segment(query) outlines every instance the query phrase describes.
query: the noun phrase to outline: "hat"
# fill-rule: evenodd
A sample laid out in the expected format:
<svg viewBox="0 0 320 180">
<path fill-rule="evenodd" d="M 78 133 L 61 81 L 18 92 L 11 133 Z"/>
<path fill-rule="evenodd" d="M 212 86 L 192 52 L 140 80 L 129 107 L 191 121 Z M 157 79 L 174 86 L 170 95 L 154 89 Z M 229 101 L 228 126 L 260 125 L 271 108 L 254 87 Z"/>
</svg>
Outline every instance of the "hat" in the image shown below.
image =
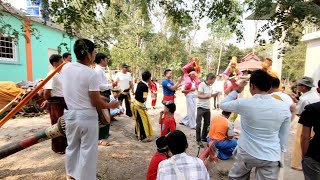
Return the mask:
<svg viewBox="0 0 320 180">
<path fill-rule="evenodd" d="M 124 63 L 123 65 L 122 63 L 122 68 L 125 68 L 130 67 L 128 64 Z"/>
<path fill-rule="evenodd" d="M 231 62 L 233 62 L 237 63 L 237 57 L 235 56 L 233 56 L 231 60 Z"/>
<path fill-rule="evenodd" d="M 159 137 L 156 141 L 157 149 L 157 151 L 161 153 L 165 152 L 169 150 L 168 147 L 168 141 L 166 137 L 164 136 Z"/>
<path fill-rule="evenodd" d="M 300 80 L 297 81 L 298 85 L 301 84 L 308 87 L 314 87 L 313 83 L 313 79 L 309 77 L 306 76 L 304 77 Z"/>
<path fill-rule="evenodd" d="M 114 87 L 110 90 L 113 92 L 121 92 L 121 89 L 118 87 Z"/>
</svg>

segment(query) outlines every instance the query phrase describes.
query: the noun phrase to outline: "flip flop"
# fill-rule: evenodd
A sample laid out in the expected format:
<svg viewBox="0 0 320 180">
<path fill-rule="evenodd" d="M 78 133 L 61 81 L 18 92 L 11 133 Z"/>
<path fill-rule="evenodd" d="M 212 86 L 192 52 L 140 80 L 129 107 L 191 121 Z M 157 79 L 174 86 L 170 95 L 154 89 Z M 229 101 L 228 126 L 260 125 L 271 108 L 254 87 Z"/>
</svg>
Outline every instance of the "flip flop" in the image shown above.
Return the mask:
<svg viewBox="0 0 320 180">
<path fill-rule="evenodd" d="M 150 142 L 154 141 L 150 138 L 145 138 L 145 139 L 141 141 L 143 142 Z"/>
<path fill-rule="evenodd" d="M 66 178 L 68 180 L 76 180 L 72 177 L 67 175 Z"/>
<path fill-rule="evenodd" d="M 108 142 L 104 140 L 100 140 L 98 144 L 100 146 L 111 146 L 109 142 L 108 144 Z"/>
</svg>

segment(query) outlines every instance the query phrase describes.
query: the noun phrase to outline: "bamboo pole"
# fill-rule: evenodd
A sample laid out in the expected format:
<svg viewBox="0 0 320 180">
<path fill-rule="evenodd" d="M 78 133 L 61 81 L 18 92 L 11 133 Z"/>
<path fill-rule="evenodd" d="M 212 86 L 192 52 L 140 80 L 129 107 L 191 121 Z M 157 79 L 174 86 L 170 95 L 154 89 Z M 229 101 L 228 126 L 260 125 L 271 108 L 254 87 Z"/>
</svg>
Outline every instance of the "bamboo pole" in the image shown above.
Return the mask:
<svg viewBox="0 0 320 180">
<path fill-rule="evenodd" d="M 63 63 L 58 67 L 47 77 L 39 84 L 38 84 L 36 88 L 34 89 L 16 106 L 2 119 L 1 119 L 0 123 L 0 127 L 1 127 L 9 120 L 19 111 L 20 111 L 22 107 L 28 103 L 36 94 L 55 74 L 59 71 L 61 70 L 61 68 L 67 63 Z"/>
</svg>

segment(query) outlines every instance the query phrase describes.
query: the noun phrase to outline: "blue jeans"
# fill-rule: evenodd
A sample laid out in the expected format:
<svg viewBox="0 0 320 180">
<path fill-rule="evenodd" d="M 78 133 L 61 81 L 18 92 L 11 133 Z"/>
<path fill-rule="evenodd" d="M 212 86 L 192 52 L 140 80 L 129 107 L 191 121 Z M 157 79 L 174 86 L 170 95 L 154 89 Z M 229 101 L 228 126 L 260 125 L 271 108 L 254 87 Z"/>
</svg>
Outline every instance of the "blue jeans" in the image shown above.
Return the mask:
<svg viewBox="0 0 320 180">
<path fill-rule="evenodd" d="M 237 145 L 237 140 L 231 139 L 226 139 L 228 140 L 220 141 L 215 141 L 214 143 L 215 147 L 219 150 L 218 154 L 218 158 L 222 160 L 226 160 L 230 158 L 231 157 L 234 150 Z M 210 142 L 210 138 L 208 136 L 208 142 Z"/>
</svg>

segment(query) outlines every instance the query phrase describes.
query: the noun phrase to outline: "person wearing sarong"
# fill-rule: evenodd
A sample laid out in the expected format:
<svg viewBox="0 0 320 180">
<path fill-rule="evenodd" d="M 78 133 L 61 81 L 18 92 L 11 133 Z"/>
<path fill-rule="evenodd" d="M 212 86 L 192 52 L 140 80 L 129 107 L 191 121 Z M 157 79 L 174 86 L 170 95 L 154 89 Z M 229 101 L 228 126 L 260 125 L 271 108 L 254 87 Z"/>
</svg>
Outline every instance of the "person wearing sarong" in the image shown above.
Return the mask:
<svg viewBox="0 0 320 180">
<path fill-rule="evenodd" d="M 120 87 L 122 91 L 120 96 L 119 99 L 121 105 L 123 101 L 125 101 L 125 105 L 126 113 L 127 116 L 132 117 L 132 114 L 130 106 L 131 101 L 130 90 L 134 96 L 134 86 L 132 80 L 132 76 L 130 72 L 129 71 L 129 65 L 124 63 L 123 65 L 122 63 L 122 70 L 115 75 L 114 81 L 114 85 Z"/>
<path fill-rule="evenodd" d="M 151 92 L 152 104 L 151 104 L 153 109 L 155 109 L 157 98 L 157 90 L 158 90 L 156 82 L 158 81 L 154 78 L 153 78 L 151 82 L 150 89 Z"/>
<path fill-rule="evenodd" d="M 44 97 L 47 101 L 47 109 L 50 115 L 51 123 L 53 125 L 57 123 L 59 118 L 64 115 L 64 109 L 66 109 L 66 105 L 64 99 L 62 90 L 61 79 L 59 72 L 57 72 L 46 84 L 44 87 Z M 64 154 L 67 146 L 67 140 L 65 137 L 61 136 L 52 139 L 52 150 L 57 153 L 60 154 Z M 52 54 L 49 59 L 50 63 L 53 67 L 53 69 L 55 69 L 60 65 L 63 63 L 62 56 L 61 56 L 57 54 Z M 48 77 L 53 71 L 53 70 L 48 73 Z"/>
<path fill-rule="evenodd" d="M 297 85 L 298 91 L 302 93 L 303 94 L 299 97 L 299 101 L 298 102 L 297 98 L 293 97 L 293 101 L 297 103 L 297 116 L 300 116 L 304 110 L 305 106 L 320 101 L 320 98 L 318 93 L 312 90 L 312 86 L 314 88 L 313 79 L 309 77 L 303 77 L 302 79 L 297 81 Z M 293 169 L 302 170 L 301 160 L 302 160 L 301 144 L 300 142 L 302 129 L 302 125 L 298 124 L 296 132 L 295 145 L 294 143 L 292 155 L 291 166 Z"/>
<path fill-rule="evenodd" d="M 162 103 L 168 102 L 169 101 L 174 102 L 175 96 L 175 92 L 181 85 L 182 78 L 180 77 L 176 83 L 176 84 L 173 83 L 171 79 L 172 75 L 172 71 L 170 69 L 166 69 L 164 73 L 166 79 L 162 81 L 163 94 L 163 98 Z"/>
<path fill-rule="evenodd" d="M 186 85 L 184 86 L 184 90 L 181 92 L 185 93 L 187 106 L 187 114 L 180 122 L 180 124 L 190 127 L 191 129 L 195 129 L 196 127 L 196 109 L 197 97 L 196 90 L 197 88 L 195 80 L 194 82 L 195 75 L 195 71 L 190 71 L 189 74 L 191 81 L 192 86 L 188 89 L 186 89 Z"/>
<path fill-rule="evenodd" d="M 135 98 L 131 105 L 131 108 L 135 122 L 135 132 L 138 140 L 141 141 L 146 142 L 151 141 L 151 138 L 154 134 L 150 118 L 148 114 L 147 109 L 144 103 L 147 99 L 148 95 L 149 86 L 151 78 L 151 73 L 148 71 L 146 71 L 142 73 L 142 81 L 139 82 L 135 93 Z"/>
<path fill-rule="evenodd" d="M 113 87 L 111 82 L 109 82 L 106 76 L 105 71 L 106 66 L 107 68 L 108 62 L 107 57 L 105 54 L 101 53 L 97 53 L 94 61 L 96 64 L 94 70 L 99 76 L 99 84 L 100 94 L 105 97 L 108 98 L 110 98 L 109 97 L 111 93 L 110 91 L 112 88 Z M 109 136 L 110 124 L 106 125 L 106 126 L 99 128 L 99 145 L 104 145 L 104 146 L 108 145 L 107 141 L 106 140 Z M 97 109 L 99 116 L 100 119 L 104 119 L 104 117 L 102 113 L 99 109 Z M 109 99 L 107 99 L 105 100 L 109 101 Z"/>
<path fill-rule="evenodd" d="M 77 39 L 73 48 L 78 62 L 72 63 L 67 63 L 61 70 L 62 87 L 63 93 L 68 109 L 64 113 L 66 132 L 66 136 L 68 144 L 66 150 L 65 163 L 67 179 L 86 180 L 96 180 L 96 173 L 98 150 L 98 116 L 96 108 L 103 109 L 115 108 L 120 104 L 117 102 L 113 102 L 107 103 L 100 94 L 99 84 L 100 85 L 98 74 L 94 70 L 89 67 L 93 62 L 95 55 L 94 48 L 96 47 L 92 41 L 85 39 Z"/>
</svg>

